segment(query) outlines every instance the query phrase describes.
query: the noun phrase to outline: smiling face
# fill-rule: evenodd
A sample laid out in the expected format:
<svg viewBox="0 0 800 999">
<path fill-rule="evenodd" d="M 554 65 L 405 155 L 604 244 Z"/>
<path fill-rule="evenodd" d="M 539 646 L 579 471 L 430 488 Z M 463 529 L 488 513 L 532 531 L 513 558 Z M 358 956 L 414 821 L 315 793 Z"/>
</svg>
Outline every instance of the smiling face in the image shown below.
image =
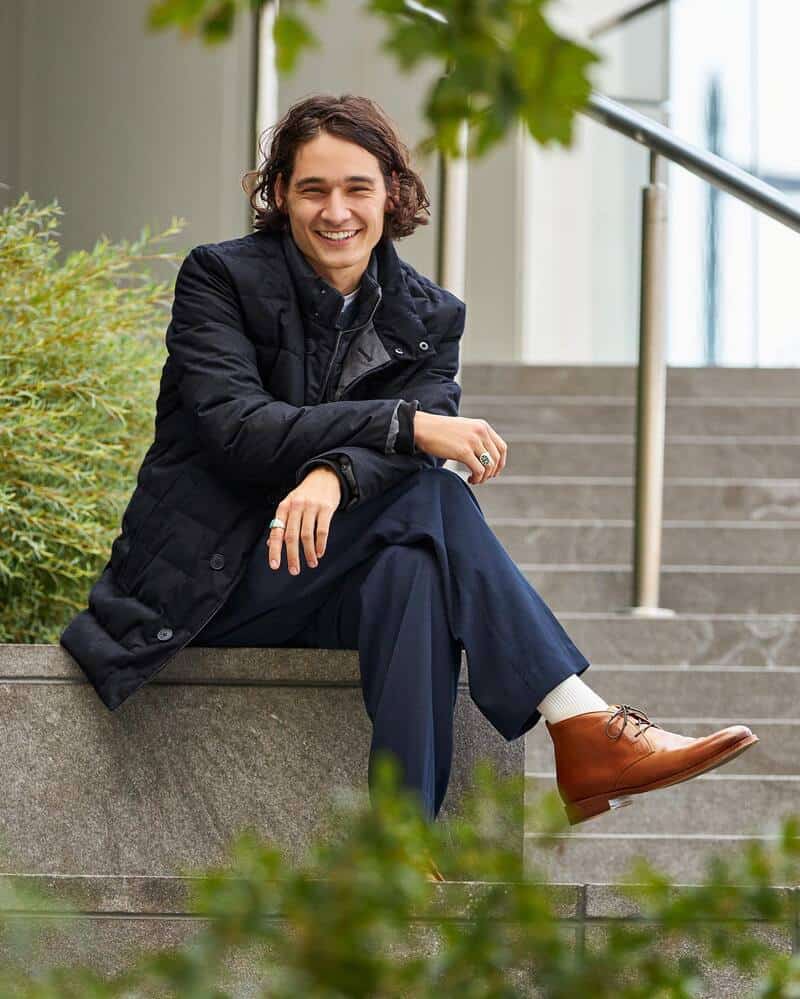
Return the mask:
<svg viewBox="0 0 800 999">
<path fill-rule="evenodd" d="M 281 175 L 275 181 L 275 200 L 278 207 L 287 212 L 294 241 L 316 272 L 343 294 L 354 291 L 369 263 L 372 250 L 383 234 L 384 213 L 392 209 L 393 201 L 388 197 L 378 159 L 360 145 L 323 132 L 297 149 L 292 177 L 287 190 Z M 353 232 L 352 236 L 342 239 L 342 235 Z"/>
</svg>

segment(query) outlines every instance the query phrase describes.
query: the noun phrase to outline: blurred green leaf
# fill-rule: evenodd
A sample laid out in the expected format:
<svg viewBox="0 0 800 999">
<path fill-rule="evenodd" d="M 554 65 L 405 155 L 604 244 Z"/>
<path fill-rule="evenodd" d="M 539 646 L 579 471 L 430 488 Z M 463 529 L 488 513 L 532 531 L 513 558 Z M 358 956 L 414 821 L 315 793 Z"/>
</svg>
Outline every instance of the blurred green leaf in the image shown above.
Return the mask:
<svg viewBox="0 0 800 999">
<path fill-rule="evenodd" d="M 520 121 L 539 144 L 572 145 L 574 114 L 586 103 L 591 91 L 589 71 L 600 58 L 595 52 L 555 32 L 544 14 L 551 0 L 432 0 L 424 5 L 427 12 L 407 7 L 403 0 L 365 0 L 364 12 L 383 19 L 388 33 L 379 46 L 394 58 L 401 73 L 410 73 L 419 63 L 431 60 L 442 67 L 442 77 L 431 85 L 420 109 L 430 129 L 416 147 L 425 156 L 439 149 L 451 156 L 459 155 L 460 124 L 465 119 L 471 128 L 466 155 L 478 159 L 499 144 Z M 176 26 L 184 36 L 200 35 L 207 44 L 216 44 L 231 36 L 239 10 L 260 9 L 265 0 L 160 0 L 151 6 L 147 26 L 154 31 Z M 320 49 L 320 43 L 298 12 L 303 2 L 320 8 L 323 0 L 282 0 L 273 28 L 278 73 L 292 74 L 305 50 Z"/>
</svg>

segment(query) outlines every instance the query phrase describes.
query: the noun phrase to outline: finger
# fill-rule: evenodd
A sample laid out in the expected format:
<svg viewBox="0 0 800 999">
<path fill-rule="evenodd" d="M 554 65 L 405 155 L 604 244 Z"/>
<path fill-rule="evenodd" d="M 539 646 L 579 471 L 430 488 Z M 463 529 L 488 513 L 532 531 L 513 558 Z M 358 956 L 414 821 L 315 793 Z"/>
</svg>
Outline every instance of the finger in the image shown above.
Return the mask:
<svg viewBox="0 0 800 999">
<path fill-rule="evenodd" d="M 270 568 L 276 570 L 280 567 L 281 553 L 283 542 L 284 532 L 284 528 L 275 526 L 269 529 L 267 546 L 268 552 L 268 557 Z M 288 503 L 282 502 L 276 509 L 273 517 L 280 518 L 285 524 L 288 514 Z"/>
<path fill-rule="evenodd" d="M 474 444 L 475 453 L 481 472 L 476 484 L 481 484 L 489 478 L 491 478 L 491 474 L 492 464 L 497 456 L 496 451 L 493 455 L 491 447 L 486 445 L 481 432 L 477 440 Z M 479 456 L 484 452 L 488 453 L 491 459 L 490 464 L 484 465 Z"/>
<path fill-rule="evenodd" d="M 499 458 L 499 463 L 494 472 L 494 476 L 498 474 L 505 468 L 508 447 L 505 441 L 491 426 L 487 424 L 488 429 L 498 450 Z"/>
<path fill-rule="evenodd" d="M 471 484 L 476 484 L 481 480 L 484 469 L 477 456 L 473 448 L 467 447 L 459 460 L 469 468 L 472 473 L 467 481 Z"/>
<path fill-rule="evenodd" d="M 486 479 L 494 478 L 499 468 L 500 460 L 500 453 L 494 440 L 495 439 L 488 434 L 485 449 L 490 455 L 492 460 L 490 465 L 486 466 Z"/>
<path fill-rule="evenodd" d="M 321 558 L 325 553 L 331 520 L 335 512 L 335 508 L 322 507 L 319 512 L 316 524 L 316 555 Z"/>
<path fill-rule="evenodd" d="M 316 567 L 318 563 L 317 557 L 314 548 L 315 543 L 314 538 L 314 531 L 317 515 L 317 511 L 310 506 L 306 506 L 303 515 L 300 533 L 306 564 L 310 567 Z"/>
<path fill-rule="evenodd" d="M 284 533 L 284 539 L 288 569 L 291 574 L 296 575 L 300 573 L 299 543 L 301 523 L 304 506 L 300 504 L 293 504 L 286 522 L 286 529 Z"/>
</svg>

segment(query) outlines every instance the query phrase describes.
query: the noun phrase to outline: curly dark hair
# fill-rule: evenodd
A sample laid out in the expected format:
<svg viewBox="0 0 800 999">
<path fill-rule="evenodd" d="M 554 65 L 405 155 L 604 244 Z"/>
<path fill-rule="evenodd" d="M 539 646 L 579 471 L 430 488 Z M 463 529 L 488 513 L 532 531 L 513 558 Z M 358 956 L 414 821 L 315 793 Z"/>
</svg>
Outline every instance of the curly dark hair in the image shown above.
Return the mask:
<svg viewBox="0 0 800 999">
<path fill-rule="evenodd" d="M 359 145 L 374 155 L 379 162 L 387 192 L 392 198 L 393 208 L 385 213 L 383 235 L 395 239 L 411 235 L 419 225 L 427 225 L 430 205 L 422 178 L 411 168 L 409 150 L 401 140 L 394 125 L 380 106 L 369 98 L 350 94 L 314 94 L 292 105 L 279 121 L 264 132 L 259 142 L 262 161 L 257 170 L 247 171 L 241 182 L 254 211 L 253 228 L 280 232 L 289 228 L 289 214 L 276 206 L 275 181 L 282 174 L 285 188 L 291 182 L 298 146 L 325 132 Z M 273 134 L 268 154 L 265 150 L 264 138 L 270 130 Z M 259 207 L 255 199 L 260 199 L 267 207 Z M 393 181 L 392 172 L 397 173 L 397 185 Z"/>
</svg>

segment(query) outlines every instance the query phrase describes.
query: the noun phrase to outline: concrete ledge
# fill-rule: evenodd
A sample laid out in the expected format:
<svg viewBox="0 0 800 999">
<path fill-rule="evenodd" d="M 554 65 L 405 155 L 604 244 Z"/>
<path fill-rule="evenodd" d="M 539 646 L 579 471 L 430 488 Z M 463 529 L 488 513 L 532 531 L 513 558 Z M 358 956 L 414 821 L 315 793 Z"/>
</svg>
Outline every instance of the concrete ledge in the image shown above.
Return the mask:
<svg viewBox="0 0 800 999">
<path fill-rule="evenodd" d="M 356 651 L 305 649 L 185 649 L 117 712 L 108 712 L 68 652 L 55 645 L 0 645 L 0 719 L 4 742 L 0 773 L 5 801 L 0 816 L 0 868 L 9 873 L 145 876 L 177 875 L 219 861 L 232 836 L 249 827 L 281 847 L 289 859 L 301 859 L 312 842 L 330 835 L 328 805 L 335 791 L 353 789 L 366 794 L 371 725 L 363 702 Z M 439 818 L 444 823 L 459 810 L 478 759 L 490 759 L 502 777 L 524 774 L 524 739 L 506 742 L 469 698 L 464 673 L 455 714 L 453 766 L 448 794 Z M 523 829 L 518 829 L 509 845 L 523 854 Z"/>
</svg>

